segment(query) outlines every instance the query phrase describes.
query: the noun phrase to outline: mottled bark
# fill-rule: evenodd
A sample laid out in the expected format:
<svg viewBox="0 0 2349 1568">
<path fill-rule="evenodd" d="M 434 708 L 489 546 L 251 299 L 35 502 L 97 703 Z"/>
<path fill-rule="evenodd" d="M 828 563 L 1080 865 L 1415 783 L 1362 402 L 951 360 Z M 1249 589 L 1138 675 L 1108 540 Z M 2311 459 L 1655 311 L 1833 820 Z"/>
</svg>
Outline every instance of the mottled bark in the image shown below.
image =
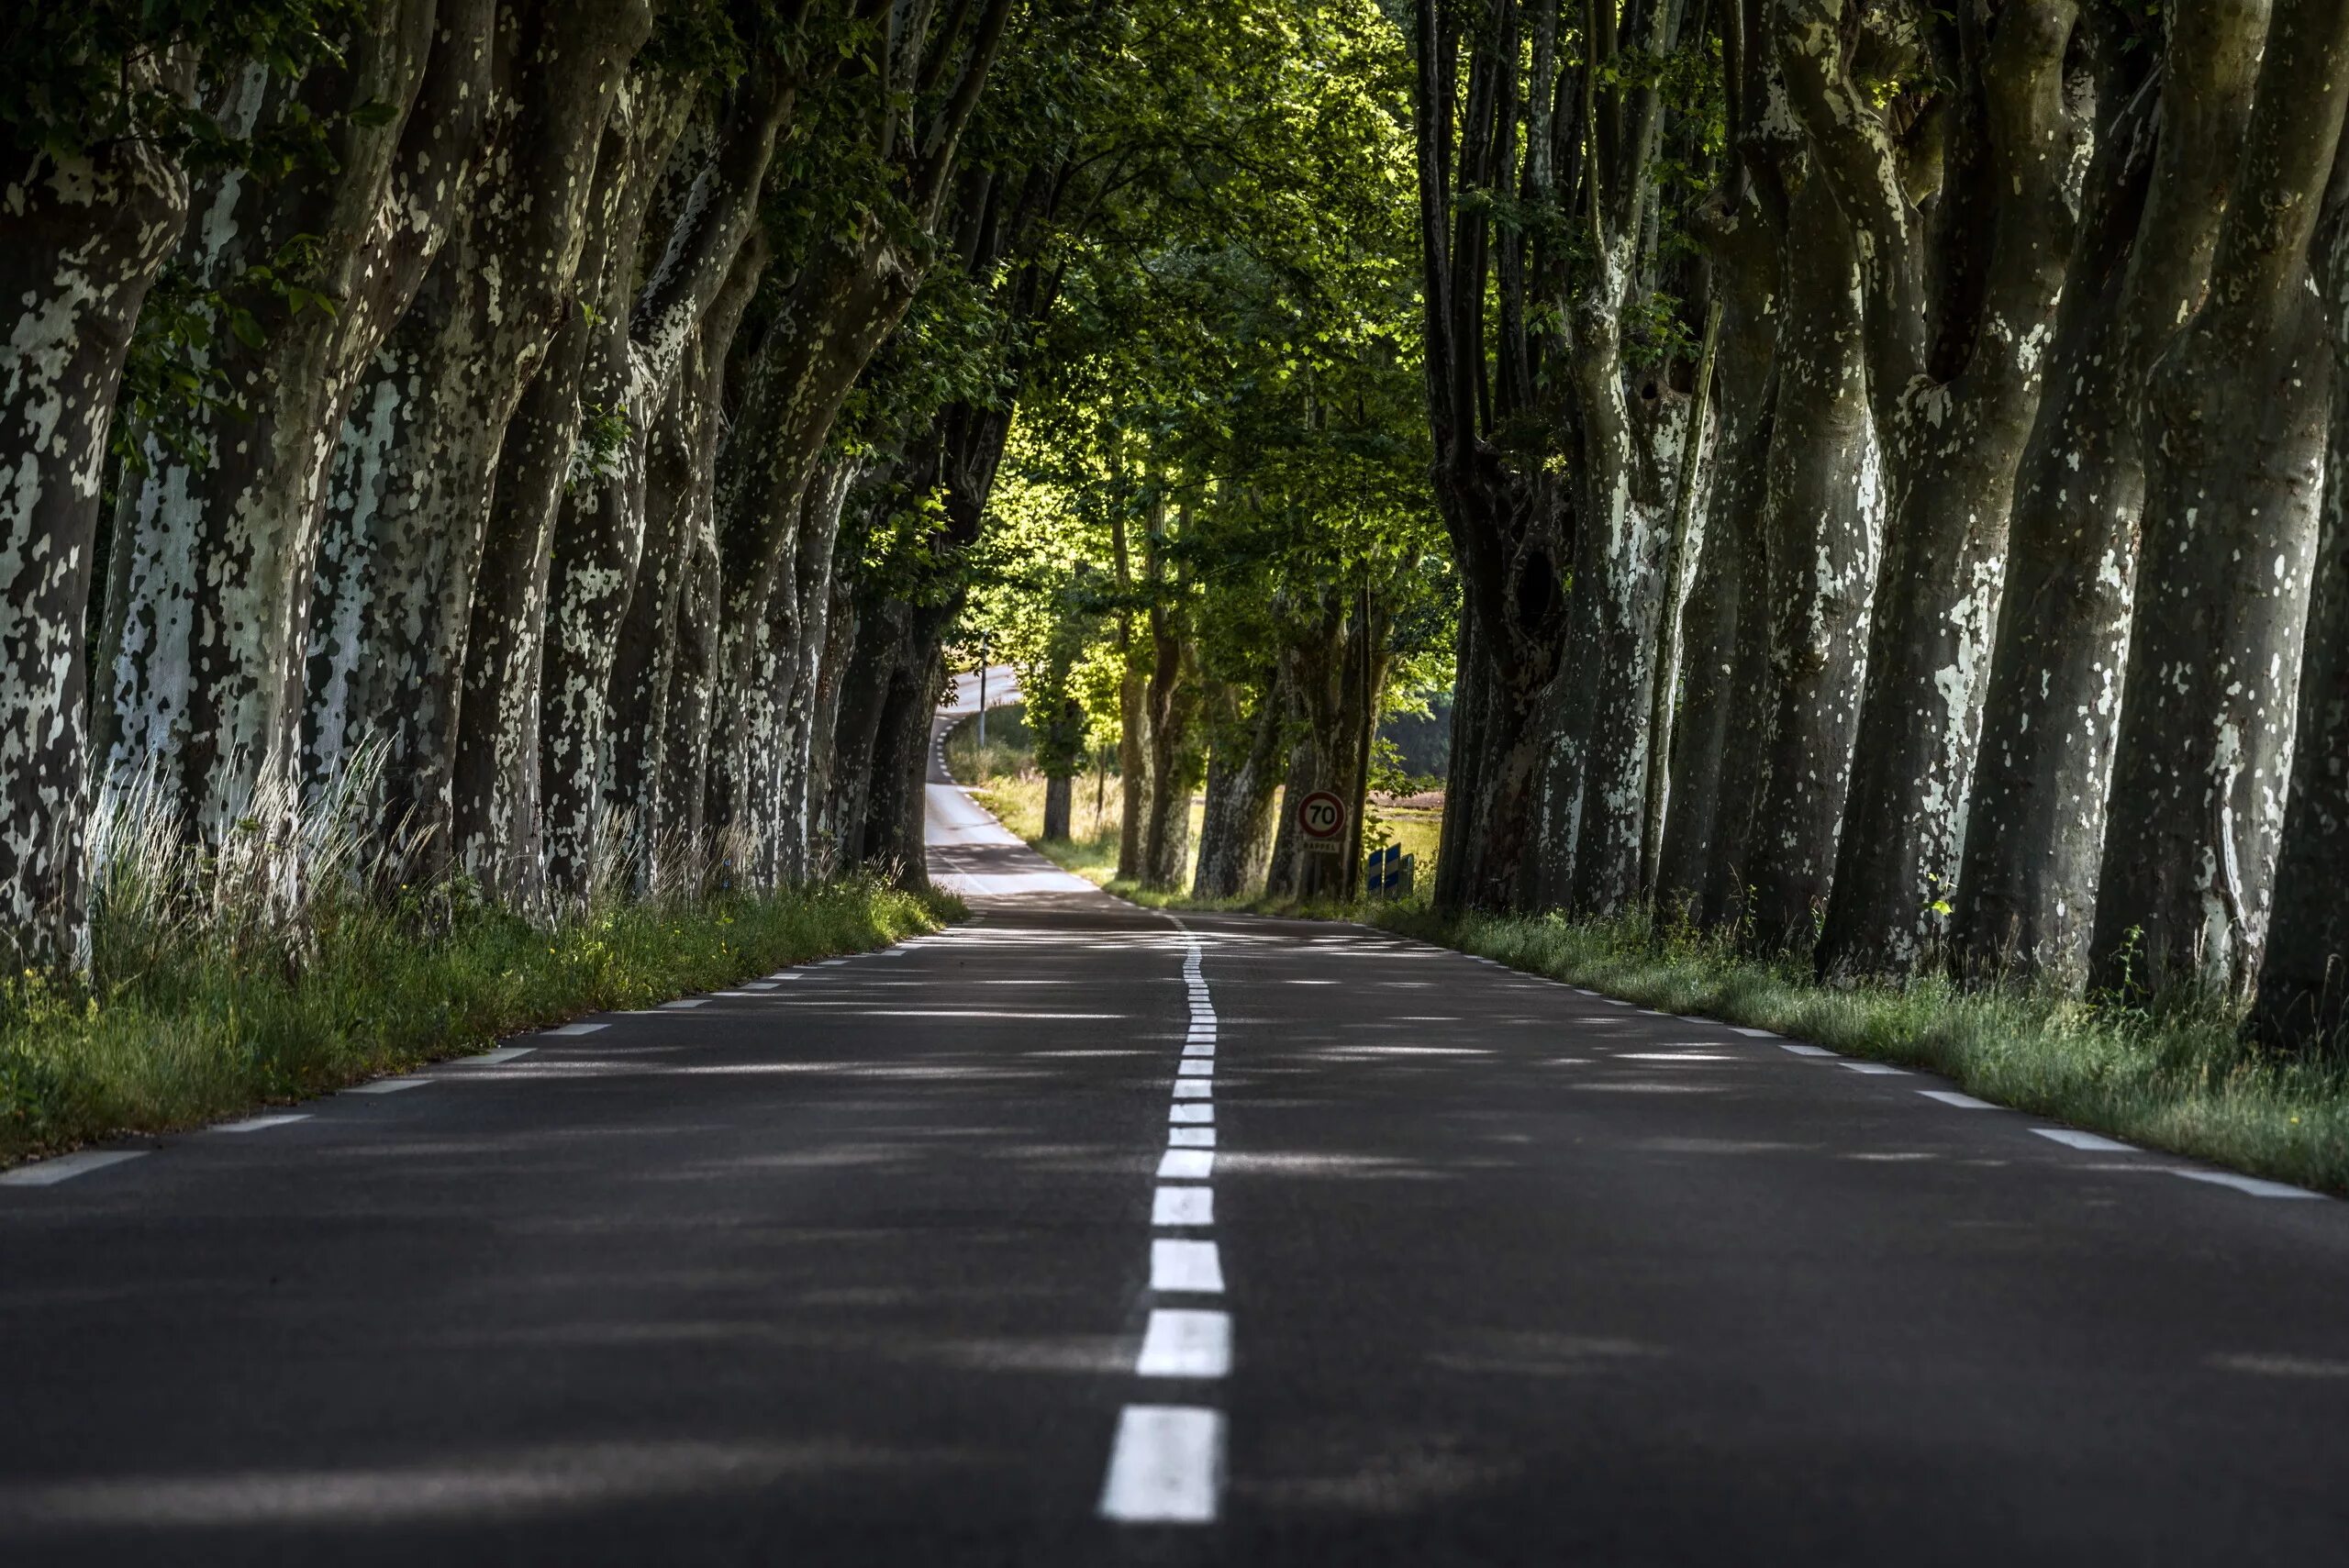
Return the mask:
<svg viewBox="0 0 2349 1568">
<path fill-rule="evenodd" d="M 2263 0 L 2198 0 L 2174 10 L 2155 115 L 2127 111 L 2104 139 L 2085 190 L 2089 203 L 2052 352 L 2047 394 L 2018 478 L 2005 590 L 1987 691 L 1954 936 L 1961 965 L 2079 978 L 2087 971 L 2146 481 L 2138 416 L 2148 374 L 2201 294 L 2239 153 L 2267 9 Z"/>
<path fill-rule="evenodd" d="M 1538 821 L 1537 782 L 1543 757 L 1542 703 L 1560 665 L 1567 623 L 1559 574 L 1575 545 L 1567 486 L 1552 458 L 1564 454 L 1552 380 L 1564 376 L 1564 344 L 1552 316 L 1527 307 L 1562 297 L 1566 237 L 1496 230 L 1487 203 L 1456 199 L 1459 192 L 1520 191 L 1531 201 L 1574 206 L 1563 168 L 1580 141 L 1575 83 L 1561 65 L 1556 7 L 1533 6 L 1530 41 L 1515 4 L 1477 20 L 1431 0 L 1419 0 L 1413 50 L 1423 329 L 1436 496 L 1464 585 L 1447 811 L 1433 895 L 1438 906 L 1517 907 L 1527 902 Z M 1535 88 L 1520 95 L 1520 72 L 1530 42 Z M 1499 320 L 1486 314 L 1497 294 Z"/>
<path fill-rule="evenodd" d="M 633 595 L 646 525 L 646 448 L 652 415 L 666 402 L 711 307 L 724 292 L 752 222 L 774 141 L 793 97 L 786 84 L 769 81 L 728 105 L 712 155 L 687 186 L 658 264 L 639 291 L 632 265 L 609 267 L 599 308 L 601 329 L 584 374 L 582 396 L 590 407 L 624 414 L 628 429 L 610 472 L 574 488 L 556 533 L 548 599 L 549 628 L 542 673 L 541 767 L 549 881 L 558 895 L 579 899 L 590 891 L 606 813 L 609 752 L 606 722 L 618 639 Z M 649 165 L 662 167 L 682 129 L 691 83 L 679 82 L 671 89 L 677 96 L 645 149 Z M 633 205 L 623 215 L 613 258 L 632 262 L 642 211 Z M 709 356 L 722 362 L 731 337 L 707 345 Z M 732 291 L 745 301 L 756 274 Z"/>
<path fill-rule="evenodd" d="M 1288 749 L 1282 778 L 1282 793 L 1266 873 L 1265 890 L 1268 897 L 1292 898 L 1299 895 L 1300 862 L 1306 858 L 1297 852 L 1297 803 L 1315 787 L 1316 751 L 1310 740 L 1299 737 Z M 1293 701 L 1289 705 L 1293 710 L 1302 706 Z"/>
<path fill-rule="evenodd" d="M 1142 842 L 1142 885 L 1157 891 L 1179 891 L 1187 867 L 1190 838 L 1190 802 L 1200 767 L 1192 734 L 1197 704 L 1197 675 L 1181 606 L 1162 598 L 1153 601 L 1149 613 L 1150 664 L 1145 694 L 1148 714 L 1148 817 Z M 1162 536 L 1154 529 L 1152 552 L 1154 562 L 1163 557 Z"/>
<path fill-rule="evenodd" d="M 679 662 L 687 648 L 687 624 L 714 627 L 711 609 L 687 595 L 714 589 L 697 546 L 714 543 L 713 495 L 727 354 L 772 253 L 763 235 L 754 231 L 743 239 L 724 285 L 698 325 L 647 443 L 644 545 L 626 618 L 618 630 L 608 689 L 611 762 L 605 783 L 607 808 L 629 821 L 644 876 L 657 884 L 664 878 L 662 861 L 700 852 L 698 808 L 706 741 L 696 741 L 688 794 L 671 788 L 662 774 L 671 752 L 657 739 L 669 728 L 666 709 L 682 693 Z M 707 721 L 707 691 L 696 693 L 696 727 Z M 690 828 L 678 822 L 676 808 L 692 801 Z M 693 678 L 707 681 L 706 661 Z"/>
<path fill-rule="evenodd" d="M 1567 668 L 1550 704 L 1551 749 L 1542 784 L 1542 838 L 1535 895 L 1540 902 L 1600 917 L 1622 910 L 1638 899 L 1658 623 L 1665 604 L 1665 563 L 1688 404 L 1654 371 L 1626 388 L 1618 346 L 1577 354 L 1584 456 Z M 1617 336 L 1620 297 L 1599 326 L 1599 306 L 1587 313 L 1587 337 Z"/>
<path fill-rule="evenodd" d="M 414 853 L 401 873 L 429 878 L 446 870 L 452 849 L 453 775 L 467 631 L 498 462 L 509 420 L 565 317 L 575 309 L 573 292 L 594 184 L 595 152 L 628 62 L 650 32 L 652 14 L 644 0 L 611 0 L 558 7 L 543 0 L 501 5 L 494 36 L 484 158 L 469 203 L 405 316 L 373 357 L 343 425 L 330 483 L 309 631 L 303 764 L 313 791 L 343 773 L 358 743 L 372 738 L 383 745 L 378 821 L 404 825 Z"/>
<path fill-rule="evenodd" d="M 687 851 L 696 863 L 713 848 L 705 814 L 709 762 L 709 721 L 718 656 L 717 616 L 720 598 L 718 550 L 710 516 L 706 509 L 692 517 L 690 530 L 681 545 L 662 702 L 658 707 L 660 762 L 649 805 L 652 826 L 649 838 L 655 852 L 651 879 L 657 887 L 670 881 L 663 857 L 674 851 Z"/>
<path fill-rule="evenodd" d="M 898 885 L 920 891 L 929 887 L 924 851 L 925 781 L 930 721 L 942 692 L 944 670 L 940 650 L 951 613 L 934 609 L 915 609 L 903 653 L 893 662 L 875 734 L 865 824 L 865 864 L 880 871 Z"/>
<path fill-rule="evenodd" d="M 847 496 L 862 468 L 858 459 L 838 455 L 829 460 L 809 488 L 800 527 L 792 586 L 788 680 L 782 700 L 783 767 L 777 807 L 778 875 L 785 883 L 797 883 L 814 874 L 809 838 L 818 736 L 818 706 L 832 605 L 836 547 Z"/>
<path fill-rule="evenodd" d="M 819 878 L 833 875 L 841 865 L 841 829 L 836 806 L 838 795 L 834 782 L 841 768 L 840 715 L 860 627 L 858 573 L 835 570 L 824 645 L 819 669 L 810 744 L 810 777 L 807 788 L 810 815 L 809 875 Z"/>
<path fill-rule="evenodd" d="M 2240 994 L 2258 967 L 2287 784 L 2332 373 L 2321 300 L 2310 281 L 2308 256 L 2349 98 L 2349 2 L 2279 6 L 2268 32 L 2251 121 L 2212 261 L 2207 300 L 2155 369 L 2148 394 L 2147 472 L 2141 559 L 2091 951 L 2092 975 L 2101 985 L 2148 994 L 2182 983 Z"/>
<path fill-rule="evenodd" d="M 1786 287 L 1777 318 L 1776 389 L 1762 525 L 1770 600 L 1768 681 L 1759 685 L 1768 740 L 1755 770 L 1742 915 L 1754 940 L 1765 951 L 1809 950 L 1828 903 L 1850 773 L 1865 662 L 1866 629 L 1884 510 L 1879 458 L 1870 432 L 1863 346 L 1864 304 L 1856 246 L 1824 182 L 1813 174 L 1792 194 L 1783 265 Z"/>
<path fill-rule="evenodd" d="M 1210 754 L 1205 779 L 1206 798 L 1193 897 L 1213 899 L 1242 897 L 1263 884 L 1272 847 L 1275 793 L 1280 784 L 1284 748 L 1286 697 L 1275 672 L 1265 671 L 1252 712 L 1224 726 Z"/>
<path fill-rule="evenodd" d="M 1752 199 L 1715 239 L 1713 287 L 1723 306 L 1717 395 L 1720 406 L 1717 466 L 1706 506 L 1694 580 L 1682 617 L 1686 643 L 1678 683 L 1678 710 L 1669 757 L 1669 794 L 1652 895 L 1658 909 L 1705 923 L 1733 917 L 1742 884 L 1754 761 L 1762 748 L 1766 713 L 1768 605 L 1764 506 L 1776 381 L 1772 370 L 1774 338 L 1786 306 L 1778 298 L 1778 229 Z"/>
<path fill-rule="evenodd" d="M 2016 0 L 1989 21 L 1965 12 L 1951 114 L 1958 122 L 1931 230 L 1904 183 L 1904 161 L 1888 120 L 1851 76 L 1840 28 L 1842 0 L 1791 0 L 1779 61 L 1820 172 L 1858 239 L 1871 400 L 1893 501 L 1875 601 L 1854 764 L 1818 962 L 1826 973 L 1908 973 L 1941 937 L 1964 840 L 1965 814 L 2015 473 L 2041 393 L 2041 358 L 2074 228 L 2066 188 L 2079 125 L 2065 95 L 2062 63 L 2077 16 L 2071 0 Z"/>
<path fill-rule="evenodd" d="M 2301 662 L 2289 795 L 2285 809 L 2276 871 L 2272 929 L 2261 960 L 2252 1028 L 2258 1038 L 2288 1050 L 2321 1050 L 2339 1055 L 2349 1038 L 2349 899 L 2343 895 L 2349 884 L 2349 400 L 2337 395 L 2349 383 L 2349 228 L 2336 216 L 2323 244 L 2319 273 L 2329 313 L 2334 392 L 2328 430 L 2323 498 Z M 2334 186 L 2342 185 L 2343 160 L 2336 158 Z"/>
<path fill-rule="evenodd" d="M 783 578 L 796 569 L 798 509 L 846 397 L 876 350 L 903 317 L 930 261 L 927 239 L 940 230 L 963 133 L 987 78 L 1010 15 L 1011 0 L 975 0 L 943 12 L 916 11 L 878 56 L 856 56 L 852 79 L 873 95 L 871 154 L 894 173 L 904 206 L 898 221 L 868 213 L 845 235 L 820 239 L 762 346 L 733 443 L 743 455 L 731 465 L 721 511 L 720 541 L 726 597 L 715 742 L 727 750 L 721 775 L 741 786 L 752 778 L 751 751 L 774 735 L 773 705 L 761 703 L 762 673 L 776 667 L 772 607 Z M 902 874 L 920 882 L 918 772 L 912 786 L 912 858 Z M 740 821 L 752 804 L 738 796 L 728 812 Z M 976 516 L 954 523 L 975 538 Z M 985 425 L 992 411 L 968 422 Z"/>
<path fill-rule="evenodd" d="M 1120 653 L 1119 764 L 1121 810 L 1119 841 L 1115 874 L 1121 881 L 1139 881 L 1146 867 L 1146 822 L 1149 806 L 1148 743 L 1147 740 L 1149 649 L 1140 634 L 1132 611 L 1122 610 L 1116 638 Z M 1110 521 L 1115 574 L 1120 595 L 1130 597 L 1135 588 L 1123 515 L 1113 510 Z"/>
<path fill-rule="evenodd" d="M 0 809 L 7 825 L 0 837 L 0 960 L 11 973 L 86 969 L 89 944 L 83 843 L 88 806 L 86 614 L 102 483 L 117 391 L 141 302 L 178 239 L 187 214 L 188 183 L 171 159 L 146 140 L 124 139 L 75 157 L 0 150 L 0 295 L 17 314 L 0 353 Z M 138 86 L 162 86 L 143 70 Z"/>
<path fill-rule="evenodd" d="M 570 309 L 510 421 L 499 460 L 467 638 L 453 791 L 458 863 L 489 891 L 528 906 L 543 895 L 540 734 L 541 675 L 552 542 L 580 450 L 582 384 L 587 365 L 603 335 L 588 312 Z M 583 255 L 576 273 L 583 297 L 602 298 L 611 274 L 627 269 L 635 232 L 676 125 L 674 95 L 633 73 L 606 123 L 598 149 Z"/>
<path fill-rule="evenodd" d="M 328 470 L 350 400 L 379 345 L 405 312 L 467 195 L 489 88 L 491 0 L 391 0 L 368 9 L 340 56 L 290 82 L 251 66 L 232 91 L 225 119 L 238 129 L 322 121 L 333 163 L 305 166 L 273 183 L 236 170 L 198 191 L 185 252 L 191 270 L 248 313 L 217 323 L 210 352 L 243 410 L 204 418 L 202 462 L 150 448 L 150 473 L 122 494 L 112 546 L 97 743 L 104 770 L 117 774 L 150 767 L 195 833 L 215 843 L 261 812 L 286 808 L 295 798 L 312 587 Z M 329 309 L 247 280 L 262 266 L 332 302 Z M 371 103 L 395 111 L 381 124 L 350 113 Z"/>
</svg>

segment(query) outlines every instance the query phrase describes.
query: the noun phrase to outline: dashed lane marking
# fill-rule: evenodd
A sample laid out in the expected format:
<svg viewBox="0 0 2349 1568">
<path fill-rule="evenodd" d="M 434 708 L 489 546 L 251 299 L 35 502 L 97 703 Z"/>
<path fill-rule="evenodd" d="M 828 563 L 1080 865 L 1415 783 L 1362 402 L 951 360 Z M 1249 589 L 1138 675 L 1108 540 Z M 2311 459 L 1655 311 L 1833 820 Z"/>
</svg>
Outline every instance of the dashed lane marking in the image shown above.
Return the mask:
<svg viewBox="0 0 2349 1568">
<path fill-rule="evenodd" d="M 2232 1173 L 2174 1168 L 2171 1173 L 2189 1180 L 2230 1187 L 2252 1195 L 2266 1198 L 2305 1199 L 2320 1198 L 2321 1195 L 2300 1187 Z"/>
<path fill-rule="evenodd" d="M 1214 1128 L 1174 1127 L 1169 1129 L 1169 1148 L 1215 1149 L 1217 1136 Z"/>
<path fill-rule="evenodd" d="M 383 1079 L 351 1087 L 341 1092 L 351 1095 L 387 1095 L 427 1086 L 431 1081 L 423 1077 Z"/>
<path fill-rule="evenodd" d="M 2075 1149 L 2096 1151 L 2124 1152 L 2136 1151 L 2132 1145 L 2099 1135 L 2070 1129 L 2032 1128 L 2029 1130 L 2039 1136 Z"/>
<path fill-rule="evenodd" d="M 461 1059 L 462 1062 L 487 1065 L 511 1061 L 529 1054 L 537 1048 L 531 1047 L 500 1047 L 490 1051 Z"/>
<path fill-rule="evenodd" d="M 1186 1057 L 1178 1062 L 1178 1073 L 1185 1078 L 1204 1078 L 1213 1076 L 1215 1064 L 1211 1058 L 1205 1060 Z"/>
<path fill-rule="evenodd" d="M 1220 1378 L 1229 1373 L 1231 1352 L 1231 1319 L 1222 1311 L 1168 1308 L 1152 1309 L 1134 1371 L 1141 1376 L 1163 1377 Z"/>
<path fill-rule="evenodd" d="M 1159 1180 L 1205 1181 L 1211 1177 L 1214 1159 L 1212 1152 L 1170 1148 L 1163 1156 L 1156 1172 Z"/>
<path fill-rule="evenodd" d="M 49 1186 L 96 1170 L 140 1158 L 150 1151 L 87 1151 L 53 1157 L 0 1173 L 0 1184 L 17 1186 Z"/>
<path fill-rule="evenodd" d="M 1798 1042 L 1780 1041 L 1780 1049 L 1793 1054 L 1809 1057 L 1834 1057 L 1837 1053 L 1827 1049 Z"/>
<path fill-rule="evenodd" d="M 1174 1087 L 1174 1097 L 1177 1099 L 1207 1099 L 1212 1097 L 1211 1079 L 1186 1078 L 1177 1080 Z"/>
<path fill-rule="evenodd" d="M 1155 1240 L 1152 1244 L 1150 1288 L 1155 1292 L 1221 1295 L 1225 1288 L 1218 1244 L 1212 1240 Z"/>
<path fill-rule="evenodd" d="M 228 1133 L 250 1133 L 310 1119 L 311 1113 L 285 1113 L 255 1116 L 230 1122 L 217 1125 L 207 1130 Z"/>
<path fill-rule="evenodd" d="M 1152 1224 L 1155 1227 L 1202 1227 L 1213 1225 L 1213 1189 L 1206 1186 L 1160 1186 L 1154 1190 Z"/>
<path fill-rule="evenodd" d="M 673 1000 L 660 1005 L 661 1010 L 671 1010 L 691 1008 L 705 1006 L 708 998 L 696 997 Z"/>
<path fill-rule="evenodd" d="M 1213 1105 L 1175 1105 L 1170 1107 L 1170 1123 L 1180 1124 L 1212 1124 L 1215 1118 Z"/>
<path fill-rule="evenodd" d="M 1909 1075 L 1907 1070 L 1875 1062 L 1844 1062 L 1840 1064 L 1846 1070 L 1860 1073 L 1874 1075 Z"/>
<path fill-rule="evenodd" d="M 1984 1110 L 1998 1108 L 1987 1102 L 1955 1091 L 1930 1090 L 1919 1090 L 1919 1095 L 1954 1107 L 1973 1110 Z"/>
<path fill-rule="evenodd" d="M 1220 1412 L 1205 1407 L 1134 1405 L 1121 1412 L 1098 1510 L 1104 1518 L 1120 1522 L 1211 1523 L 1218 1517 L 1223 1464 L 1225 1419 Z"/>
<path fill-rule="evenodd" d="M 607 1029 L 609 1025 L 604 1021 L 570 1023 L 540 1031 L 544 1034 L 564 1036 L 582 1036 Z"/>
</svg>

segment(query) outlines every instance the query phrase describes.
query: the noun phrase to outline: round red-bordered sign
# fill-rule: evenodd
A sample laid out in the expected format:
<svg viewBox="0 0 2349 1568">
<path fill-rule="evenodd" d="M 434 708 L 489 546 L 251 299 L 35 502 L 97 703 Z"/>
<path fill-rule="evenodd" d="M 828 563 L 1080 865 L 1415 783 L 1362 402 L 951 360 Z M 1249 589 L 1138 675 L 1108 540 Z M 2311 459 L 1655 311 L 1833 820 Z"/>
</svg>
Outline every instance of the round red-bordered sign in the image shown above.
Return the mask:
<svg viewBox="0 0 2349 1568">
<path fill-rule="evenodd" d="M 1346 820 L 1346 812 L 1343 801 L 1332 792 L 1316 791 L 1302 796 L 1297 807 L 1297 821 L 1299 830 L 1309 839 L 1317 840 L 1333 840 L 1342 832 Z"/>
</svg>

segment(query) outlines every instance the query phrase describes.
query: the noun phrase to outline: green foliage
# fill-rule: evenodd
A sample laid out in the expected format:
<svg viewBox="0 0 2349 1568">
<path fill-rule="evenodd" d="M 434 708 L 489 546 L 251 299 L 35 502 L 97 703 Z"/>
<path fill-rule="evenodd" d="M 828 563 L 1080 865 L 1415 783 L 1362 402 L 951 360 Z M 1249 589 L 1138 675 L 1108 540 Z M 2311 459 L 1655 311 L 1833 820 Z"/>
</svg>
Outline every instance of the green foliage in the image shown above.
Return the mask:
<svg viewBox="0 0 2349 1568">
<path fill-rule="evenodd" d="M 2240 1039 L 2232 1014 L 2214 1007 L 2160 1016 L 2087 1004 L 2055 988 L 1961 987 L 1943 980 L 1824 986 L 1803 962 L 1762 962 L 1742 954 L 1735 933 L 1709 934 L 1640 916 L 1608 921 L 1573 921 L 1561 917 L 1469 917 L 1448 923 L 1419 906 L 1382 909 L 1377 923 L 1672 1013 L 1707 1016 L 1777 1031 L 1862 1057 L 1902 1062 L 1945 1073 L 1969 1093 L 2078 1126 L 2338 1194 L 2349 1194 L 2349 1073 L 2336 1062 L 2276 1057 Z"/>
<path fill-rule="evenodd" d="M 340 303 L 318 287 L 320 236 L 303 234 L 290 238 L 269 261 L 248 266 L 228 284 L 207 287 L 181 261 L 166 265 L 142 305 L 127 356 L 109 439 L 112 454 L 133 473 L 149 473 L 150 446 L 193 466 L 209 462 L 211 454 L 203 432 L 222 414 L 239 419 L 249 415 L 228 372 L 211 351 L 221 328 L 247 349 L 261 349 L 268 339 L 260 313 L 279 306 L 289 317 L 309 309 L 333 317 Z"/>
<path fill-rule="evenodd" d="M 70 5 L 38 3 L 17 6 L 0 30 L 0 55 L 9 65 L 0 75 L 0 119 L 18 148 L 63 159 L 80 157 L 128 138 L 155 141 L 198 171 L 247 165 L 264 174 L 323 150 L 322 126 L 297 113 L 257 140 L 233 133 L 203 106 L 231 75 L 250 64 L 287 79 L 340 60 L 340 42 L 367 13 L 362 0 L 84 0 Z M 372 104 L 351 111 L 355 121 L 379 124 L 390 110 Z"/>
<path fill-rule="evenodd" d="M 500 1037 L 586 1012 L 641 1006 L 681 992 L 719 987 L 785 963 L 876 947 L 935 926 L 948 908 L 863 881 L 685 906 L 634 904 L 548 928 L 460 899 L 429 912 L 417 897 L 350 903 L 322 929 L 308 961 L 298 969 L 260 962 L 191 933 L 157 948 L 98 933 L 102 964 L 95 995 L 61 992 L 33 976 L 0 984 L 0 1163 L 122 1130 L 160 1130 L 245 1112 L 256 1105 L 325 1093 L 362 1078 L 485 1047 Z"/>
<path fill-rule="evenodd" d="M 565 485 L 574 495 L 615 478 L 629 447 L 632 428 L 626 406 L 609 406 L 596 402 L 582 406 L 580 429 L 574 442 Z"/>
</svg>

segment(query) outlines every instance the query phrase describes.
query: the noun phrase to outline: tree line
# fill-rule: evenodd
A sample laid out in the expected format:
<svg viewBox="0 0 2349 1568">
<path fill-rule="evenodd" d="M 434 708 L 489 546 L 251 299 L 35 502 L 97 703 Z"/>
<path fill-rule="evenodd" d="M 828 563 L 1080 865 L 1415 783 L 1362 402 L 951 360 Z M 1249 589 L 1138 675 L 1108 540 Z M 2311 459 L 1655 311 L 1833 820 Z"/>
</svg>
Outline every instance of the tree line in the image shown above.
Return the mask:
<svg viewBox="0 0 2349 1568">
<path fill-rule="evenodd" d="M 2085 0 L 1974 0 L 1948 10 L 1894 0 L 1628 0 L 1594 8 L 1516 0 L 1420 0 L 1412 12 L 1427 383 L 1438 495 L 1464 584 L 1456 731 L 1440 896 L 1453 906 L 1676 912 L 1838 976 L 2021 973 L 2136 997 L 2250 995 L 2271 1039 L 2335 1033 L 2342 1019 L 2349 649 L 2339 359 L 2349 335 L 2349 160 L 2339 160 L 2349 6 L 2322 0 L 2119 6 Z"/>
<path fill-rule="evenodd" d="M 863 868 L 920 880 L 921 763 L 941 667 L 1023 387 L 1082 373 L 1062 361 L 1093 341 L 1046 328 L 1156 243 L 1151 224 L 1301 201 L 1301 175 L 1261 162 L 1255 139 L 1289 100 L 1262 91 L 1328 28 L 1375 17 L 1358 6 L 1002 0 L 261 0 L 251 5 L 42 0 L 1 24 L 0 283 L 14 317 L 0 372 L 0 921 L 25 968 L 68 972 L 88 961 L 93 820 L 129 801 L 214 862 L 250 864 L 283 907 L 297 910 L 317 803 L 354 794 L 374 878 L 545 913 L 711 882 L 760 889 Z"/>
<path fill-rule="evenodd" d="M 1 23 L 0 283 L 15 314 L 0 370 L 0 920 L 30 968 L 72 970 L 88 944 L 92 823 L 128 800 L 299 906 L 306 809 L 338 791 L 362 797 L 380 876 L 542 911 L 714 879 L 761 887 L 867 866 L 919 877 L 920 763 L 944 646 L 980 602 L 1020 627 L 1063 804 L 1092 712 L 1128 756 L 1130 872 L 1169 881 L 1191 788 L 1208 787 L 1201 892 L 1297 874 L 1265 813 L 1275 787 L 1367 783 L 1369 724 L 1438 658 L 1457 659 L 1441 905 L 1675 914 L 1837 975 L 2023 973 L 2135 996 L 2250 996 L 2273 1039 L 2338 1029 L 2349 640 L 2335 368 L 2348 329 L 2341 128 L 2349 0 L 1998 0 L 1944 10 L 1901 0 L 1241 0 L 1208 7 L 1153 0 L 40 1 Z"/>
</svg>

